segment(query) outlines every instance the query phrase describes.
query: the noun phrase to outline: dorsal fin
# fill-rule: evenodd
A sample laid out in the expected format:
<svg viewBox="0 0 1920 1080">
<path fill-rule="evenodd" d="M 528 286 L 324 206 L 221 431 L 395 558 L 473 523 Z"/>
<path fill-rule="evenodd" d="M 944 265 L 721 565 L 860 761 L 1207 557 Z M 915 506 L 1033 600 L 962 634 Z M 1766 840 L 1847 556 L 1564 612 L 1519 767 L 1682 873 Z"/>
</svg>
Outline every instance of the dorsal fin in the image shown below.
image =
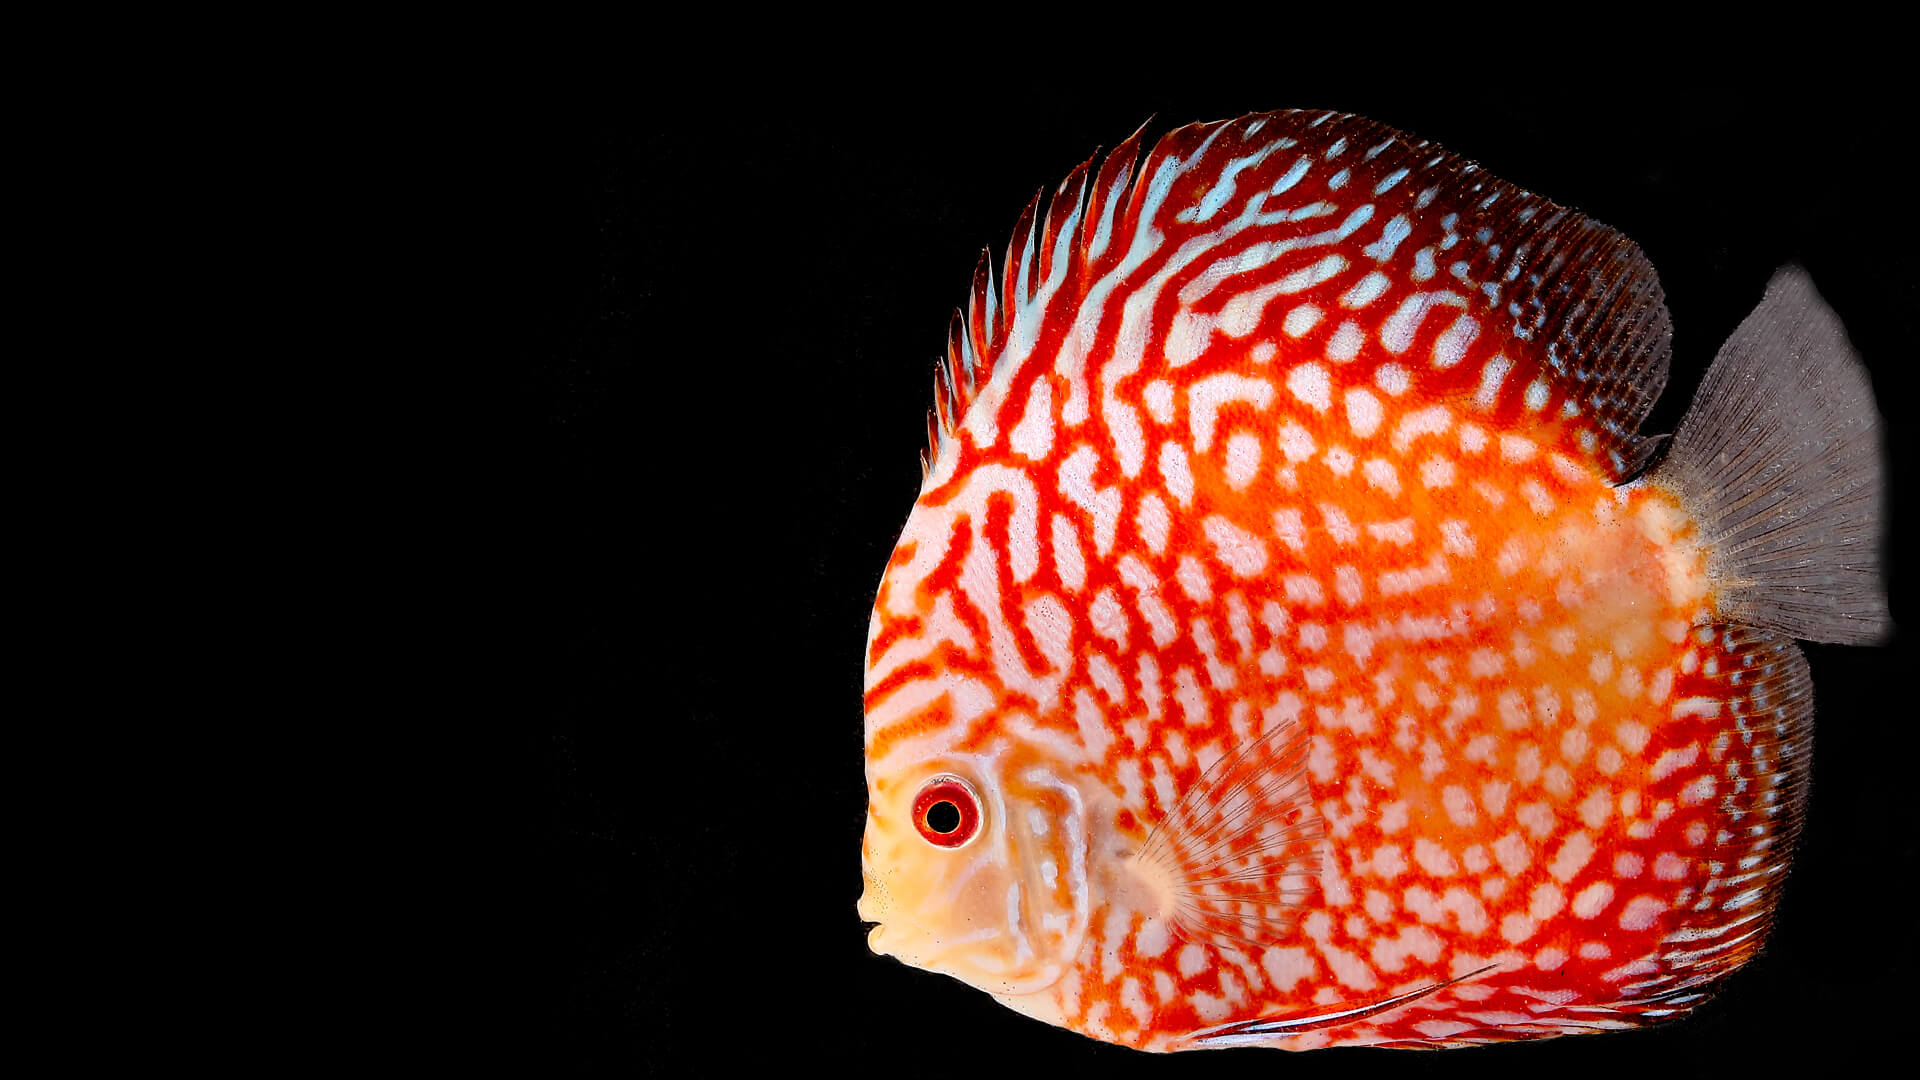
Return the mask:
<svg viewBox="0 0 1920 1080">
<path fill-rule="evenodd" d="M 1014 318 L 1033 307 L 1039 283 L 1070 272 L 1104 243 L 1103 225 L 1111 224 L 1130 184 L 1140 135 L 1138 131 L 1107 157 L 1090 189 L 1087 180 L 1098 151 L 1066 176 L 1048 201 L 1036 235 L 1035 222 L 1043 193 L 1036 193 L 1018 220 L 1006 251 L 997 296 L 993 286 L 990 250 L 984 250 L 974 272 L 966 312 L 956 311 L 950 324 L 946 354 L 936 373 L 936 406 L 929 424 L 929 451 L 922 459 L 923 477 L 941 452 L 941 439 L 953 437 L 981 388 L 992 378 L 996 363 L 1014 333 Z M 1045 312 L 1032 313 L 1036 323 Z M 944 382 L 946 401 L 939 400 Z"/>
<path fill-rule="evenodd" d="M 1656 272 L 1637 245 L 1613 229 L 1488 176 L 1489 200 L 1502 196 L 1475 225 L 1497 237 L 1507 236 L 1510 254 L 1503 254 L 1498 243 L 1483 249 L 1469 265 L 1466 277 L 1504 293 L 1513 336 L 1539 348 L 1546 370 L 1536 373 L 1598 425 L 1607 465 L 1617 481 L 1639 472 L 1658 440 L 1637 438 L 1637 429 L 1664 390 L 1670 365 L 1671 323 Z"/>
<path fill-rule="evenodd" d="M 1114 364 L 1113 379 L 1161 368 L 1195 373 L 1237 366 L 1255 340 L 1281 343 L 1281 361 L 1397 366 L 1417 391 L 1493 414 L 1513 426 L 1566 422 L 1578 430 L 1577 451 L 1595 460 L 1617 480 L 1629 479 L 1644 465 L 1648 445 L 1635 432 L 1666 382 L 1671 326 L 1657 277 L 1637 245 L 1605 226 L 1496 178 L 1457 155 L 1357 116 L 1293 111 L 1183 127 L 1162 137 L 1135 171 L 1138 132 L 1105 160 L 1089 184 L 1092 161 L 1075 168 L 1042 211 L 1038 198 L 1023 212 L 1003 261 L 999 297 L 977 272 L 963 334 L 949 334 L 949 363 L 971 371 L 949 426 L 990 445 L 1011 422 L 991 412 L 1025 403 L 1010 383 L 1056 367 L 1051 352 L 1067 346 L 1086 354 L 1058 368 L 1077 372 Z"/>
</svg>

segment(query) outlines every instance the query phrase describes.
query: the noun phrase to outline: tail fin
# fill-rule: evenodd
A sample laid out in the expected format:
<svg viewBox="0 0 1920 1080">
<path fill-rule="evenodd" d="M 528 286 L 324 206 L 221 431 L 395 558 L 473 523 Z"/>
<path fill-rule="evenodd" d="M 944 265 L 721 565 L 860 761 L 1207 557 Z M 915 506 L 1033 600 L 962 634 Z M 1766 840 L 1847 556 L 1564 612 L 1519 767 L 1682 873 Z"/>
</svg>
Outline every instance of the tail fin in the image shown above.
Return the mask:
<svg viewBox="0 0 1920 1080">
<path fill-rule="evenodd" d="M 1867 376 L 1836 314 L 1820 299 L 1804 269 L 1786 266 L 1770 280 L 1764 298 L 1721 348 L 1653 479 L 1681 496 L 1711 546 L 1710 564 L 1719 594 L 1717 618 L 1811 640 L 1853 644 L 1873 642 L 1892 630 L 1881 569 L 1883 466 L 1877 416 Z"/>
</svg>

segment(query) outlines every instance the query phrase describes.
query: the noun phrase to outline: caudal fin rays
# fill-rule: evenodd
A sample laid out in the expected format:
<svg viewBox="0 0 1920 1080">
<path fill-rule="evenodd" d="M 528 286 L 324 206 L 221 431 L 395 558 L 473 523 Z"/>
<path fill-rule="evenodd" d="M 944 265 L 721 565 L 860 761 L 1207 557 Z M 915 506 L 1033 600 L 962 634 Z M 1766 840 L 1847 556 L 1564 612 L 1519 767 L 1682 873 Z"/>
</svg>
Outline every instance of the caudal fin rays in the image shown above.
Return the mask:
<svg viewBox="0 0 1920 1080">
<path fill-rule="evenodd" d="M 1884 479 L 1879 424 L 1869 380 L 1836 315 L 1820 297 L 1804 269 L 1789 266 L 1774 275 L 1761 302 L 1733 333 L 1718 353 L 1652 480 L 1677 494 L 1698 523 L 1708 548 L 1718 621 L 1776 630 L 1806 640 L 1853 644 L 1877 642 L 1892 630 L 1881 566 Z"/>
</svg>

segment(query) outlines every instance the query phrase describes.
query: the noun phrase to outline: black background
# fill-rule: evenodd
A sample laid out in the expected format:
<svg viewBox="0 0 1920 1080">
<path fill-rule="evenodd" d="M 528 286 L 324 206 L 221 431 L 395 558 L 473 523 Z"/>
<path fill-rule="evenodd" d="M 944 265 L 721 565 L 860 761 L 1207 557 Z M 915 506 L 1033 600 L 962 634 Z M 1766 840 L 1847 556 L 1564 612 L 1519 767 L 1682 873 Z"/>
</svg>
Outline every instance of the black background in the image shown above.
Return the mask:
<svg viewBox="0 0 1920 1080">
<path fill-rule="evenodd" d="M 1875 381 L 1891 460 L 1890 581 L 1895 618 L 1913 624 L 1914 443 L 1908 411 L 1918 302 L 1908 149 L 1882 98 L 1862 93 L 1784 102 L 1738 88 L 1650 103 L 1609 94 L 1549 101 L 1433 84 L 1412 94 L 1270 80 L 1254 90 L 1022 93 L 1022 108 L 896 85 L 845 95 L 775 95 L 751 108 L 689 111 L 642 100 L 605 122 L 533 115 L 519 199 L 535 225 L 526 265 L 534 335 L 520 355 L 509 481 L 527 539 L 508 572 L 533 598 L 522 651 L 537 688 L 523 721 L 520 839 L 532 858 L 522 934 L 537 958 L 522 1019 L 543 1072 L 709 1071 L 754 1062 L 972 1073 L 1071 1065 L 1192 1075 L 1716 1069 L 1784 1064 L 1810 1049 L 1836 1064 L 1900 1034 L 1915 978 L 1914 709 L 1903 681 L 1917 661 L 1910 633 L 1879 649 L 1808 645 L 1820 714 L 1810 821 L 1769 949 L 1691 1018 L 1648 1031 L 1433 1054 L 1237 1050 L 1154 1059 L 1035 1023 L 958 983 L 870 955 L 856 914 L 864 793 L 860 690 L 867 614 L 886 557 L 916 495 L 933 361 L 982 245 L 996 254 L 1029 197 L 1152 116 L 1148 140 L 1178 124 L 1291 105 L 1357 112 L 1443 144 L 1505 178 L 1615 226 L 1642 244 L 1662 277 L 1676 329 L 1674 376 L 1648 431 L 1670 431 L 1706 364 L 1781 263 L 1800 260 L 1844 320 Z"/>
</svg>

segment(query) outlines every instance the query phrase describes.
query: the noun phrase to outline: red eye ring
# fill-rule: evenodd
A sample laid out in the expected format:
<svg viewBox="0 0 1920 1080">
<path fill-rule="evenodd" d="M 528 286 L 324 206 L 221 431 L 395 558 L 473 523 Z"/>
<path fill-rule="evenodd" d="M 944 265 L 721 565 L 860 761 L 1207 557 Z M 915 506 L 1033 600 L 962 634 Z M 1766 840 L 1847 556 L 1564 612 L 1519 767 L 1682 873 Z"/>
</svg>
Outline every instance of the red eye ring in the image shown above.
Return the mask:
<svg viewBox="0 0 1920 1080">
<path fill-rule="evenodd" d="M 943 774 L 929 780 L 914 801 L 913 821 L 921 836 L 935 846 L 949 849 L 963 846 L 978 832 L 981 816 L 979 802 L 971 787 L 958 777 Z"/>
</svg>

